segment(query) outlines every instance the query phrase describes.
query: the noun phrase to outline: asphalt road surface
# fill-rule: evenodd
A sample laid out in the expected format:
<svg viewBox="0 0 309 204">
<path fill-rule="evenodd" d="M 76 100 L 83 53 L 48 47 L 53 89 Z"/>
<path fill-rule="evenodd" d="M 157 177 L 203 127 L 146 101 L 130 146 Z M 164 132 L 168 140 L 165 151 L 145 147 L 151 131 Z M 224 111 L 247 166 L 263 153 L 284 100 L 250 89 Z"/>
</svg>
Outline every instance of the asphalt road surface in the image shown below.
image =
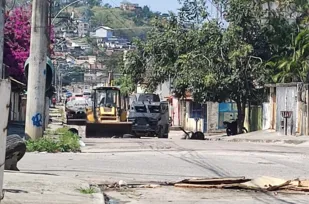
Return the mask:
<svg viewBox="0 0 309 204">
<path fill-rule="evenodd" d="M 123 180 L 128 183 L 175 181 L 193 177 L 225 177 L 244 176 L 250 178 L 265 176 L 288 179 L 309 179 L 309 165 L 308 161 L 309 149 L 309 144 L 295 145 L 290 145 L 225 142 L 180 140 L 181 133 L 173 132 L 170 139 L 145 138 L 141 139 L 83 139 L 87 146 L 83 148 L 83 153 L 68 153 L 58 154 L 36 153 L 27 153 L 18 166 L 21 171 L 27 171 L 76 177 L 97 184 L 116 182 Z M 132 193 L 108 192 L 108 196 L 115 197 L 115 203 L 121 203 L 125 201 L 131 203 L 240 203 L 308 203 L 309 196 L 299 195 L 277 195 L 277 196 L 247 192 L 215 191 L 180 189 L 161 189 L 136 190 Z"/>
</svg>

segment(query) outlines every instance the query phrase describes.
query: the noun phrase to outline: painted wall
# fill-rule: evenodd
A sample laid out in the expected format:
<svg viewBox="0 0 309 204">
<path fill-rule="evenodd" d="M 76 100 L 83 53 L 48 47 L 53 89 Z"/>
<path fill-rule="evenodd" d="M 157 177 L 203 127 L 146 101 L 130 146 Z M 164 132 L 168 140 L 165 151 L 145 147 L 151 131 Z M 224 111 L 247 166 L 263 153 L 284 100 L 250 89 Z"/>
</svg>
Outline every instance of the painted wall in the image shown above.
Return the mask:
<svg viewBox="0 0 309 204">
<path fill-rule="evenodd" d="M 204 132 L 204 119 L 200 119 L 196 125 L 196 121 L 190 114 L 190 106 L 192 102 L 193 101 L 185 101 L 185 106 L 186 104 L 185 111 L 186 109 L 185 116 L 185 123 L 184 128 L 189 131 L 196 131 L 196 126 L 198 131 Z"/>
<path fill-rule="evenodd" d="M 266 102 L 262 104 L 262 110 L 263 108 L 262 115 L 262 129 L 264 130 L 271 129 L 271 112 L 270 103 Z"/>
<path fill-rule="evenodd" d="M 166 82 L 162 83 L 159 85 L 154 93 L 158 94 L 160 96 L 161 100 L 164 100 L 171 95 L 170 90 L 170 84 L 167 80 Z"/>
<path fill-rule="evenodd" d="M 170 117 L 172 117 L 172 125 L 174 126 L 178 126 L 180 125 L 179 120 L 180 118 L 179 113 L 180 115 L 179 110 L 180 106 L 179 101 L 177 98 L 172 98 L 172 106 L 170 107 L 171 111 Z"/>
<path fill-rule="evenodd" d="M 219 116 L 219 103 L 207 102 L 207 128 L 208 132 L 216 132 L 218 130 Z"/>
<path fill-rule="evenodd" d="M 247 107 L 245 111 L 245 120 L 244 127 L 250 132 L 255 131 L 262 130 L 263 126 L 263 111 L 262 106 L 252 106 L 250 110 L 251 111 L 250 118 L 249 117 L 249 108 Z M 250 123 L 250 127 L 249 125 Z"/>
<path fill-rule="evenodd" d="M 109 30 L 107 30 L 103 28 L 100 28 L 95 31 L 95 35 L 96 37 L 105 38 L 109 38 L 113 37 L 113 32 Z"/>
<path fill-rule="evenodd" d="M 10 104 L 11 88 L 11 82 L 8 80 L 0 80 L 0 99 L 1 97 L 0 104 L 1 119 L 0 122 L 0 164 L 4 164 L 5 162 L 6 143 L 7 135 L 7 130 L 9 115 L 9 108 L 6 107 Z M 0 165 L 0 197 L 1 199 L 4 195 L 3 189 L 4 169 L 4 165 Z"/>
</svg>

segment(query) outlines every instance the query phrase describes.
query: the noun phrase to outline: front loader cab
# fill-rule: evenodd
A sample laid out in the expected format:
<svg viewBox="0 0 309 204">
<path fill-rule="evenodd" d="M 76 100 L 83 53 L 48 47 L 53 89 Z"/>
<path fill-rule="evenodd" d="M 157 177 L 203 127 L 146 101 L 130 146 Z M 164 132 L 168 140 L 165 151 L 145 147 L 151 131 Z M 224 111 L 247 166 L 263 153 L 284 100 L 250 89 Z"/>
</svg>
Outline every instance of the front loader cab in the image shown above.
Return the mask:
<svg viewBox="0 0 309 204">
<path fill-rule="evenodd" d="M 121 107 L 121 102 L 120 89 L 116 87 L 99 87 L 95 89 L 94 88 L 93 100 L 94 104 L 93 109 L 94 116 L 96 120 L 119 120 L 120 113 Z"/>
<path fill-rule="evenodd" d="M 110 108 L 115 107 L 119 107 L 121 106 L 120 95 L 120 90 L 116 88 L 108 88 L 104 87 L 95 90 L 95 96 L 96 100 L 95 101 L 97 105 L 97 107 L 106 107 Z"/>
</svg>

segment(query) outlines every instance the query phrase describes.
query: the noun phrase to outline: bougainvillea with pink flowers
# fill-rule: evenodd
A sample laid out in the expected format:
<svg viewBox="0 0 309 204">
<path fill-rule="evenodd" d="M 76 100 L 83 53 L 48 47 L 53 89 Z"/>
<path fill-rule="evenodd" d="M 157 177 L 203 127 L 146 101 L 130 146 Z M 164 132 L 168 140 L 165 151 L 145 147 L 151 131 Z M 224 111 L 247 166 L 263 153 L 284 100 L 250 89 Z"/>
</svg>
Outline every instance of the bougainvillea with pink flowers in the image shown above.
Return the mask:
<svg viewBox="0 0 309 204">
<path fill-rule="evenodd" d="M 23 81 L 25 81 L 24 72 L 24 64 L 29 56 L 30 50 L 30 45 L 31 23 L 31 6 L 27 6 L 29 7 L 24 7 L 16 8 L 10 12 L 6 14 L 4 32 L 4 51 L 3 62 L 6 67 L 6 75 L 11 76 L 16 79 Z M 54 36 L 53 31 L 51 36 L 52 40 Z"/>
</svg>

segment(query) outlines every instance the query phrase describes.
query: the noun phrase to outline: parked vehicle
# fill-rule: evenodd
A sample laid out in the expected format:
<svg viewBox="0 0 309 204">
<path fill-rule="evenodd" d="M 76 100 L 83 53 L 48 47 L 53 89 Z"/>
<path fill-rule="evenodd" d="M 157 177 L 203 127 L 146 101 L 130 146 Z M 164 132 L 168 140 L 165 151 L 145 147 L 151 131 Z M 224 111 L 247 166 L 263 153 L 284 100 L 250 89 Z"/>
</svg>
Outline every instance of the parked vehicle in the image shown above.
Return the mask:
<svg viewBox="0 0 309 204">
<path fill-rule="evenodd" d="M 71 97 L 66 104 L 65 109 L 66 110 L 67 124 L 74 123 L 85 123 L 86 121 L 86 107 L 88 107 L 90 105 L 88 100 L 83 97 Z"/>
<path fill-rule="evenodd" d="M 128 121 L 132 122 L 133 124 L 132 130 L 134 135 L 139 137 L 144 136 L 152 137 L 156 136 L 160 138 L 168 138 L 169 128 L 170 124 L 170 120 L 168 108 L 168 103 L 165 101 L 160 102 L 160 97 L 156 94 L 138 94 L 131 96 L 130 108 L 128 117 Z"/>
<path fill-rule="evenodd" d="M 226 129 L 227 136 L 236 135 L 238 134 L 238 119 L 232 121 L 231 122 L 225 121 L 223 123 Z M 242 133 L 246 133 L 249 131 L 244 127 L 243 126 L 241 134 Z"/>
<path fill-rule="evenodd" d="M 113 72 L 109 72 L 108 76 L 108 80 L 106 84 L 102 86 L 98 86 L 93 89 L 93 101 L 92 108 L 87 108 L 87 116 L 85 133 L 87 137 L 124 137 L 132 134 L 132 123 L 127 121 L 127 112 L 126 97 L 121 91 L 120 87 L 113 86 Z"/>
<path fill-rule="evenodd" d="M 86 90 L 88 91 L 84 90 L 83 95 L 83 97 L 87 99 L 91 98 L 91 91 L 89 90 L 90 91 Z"/>
</svg>

